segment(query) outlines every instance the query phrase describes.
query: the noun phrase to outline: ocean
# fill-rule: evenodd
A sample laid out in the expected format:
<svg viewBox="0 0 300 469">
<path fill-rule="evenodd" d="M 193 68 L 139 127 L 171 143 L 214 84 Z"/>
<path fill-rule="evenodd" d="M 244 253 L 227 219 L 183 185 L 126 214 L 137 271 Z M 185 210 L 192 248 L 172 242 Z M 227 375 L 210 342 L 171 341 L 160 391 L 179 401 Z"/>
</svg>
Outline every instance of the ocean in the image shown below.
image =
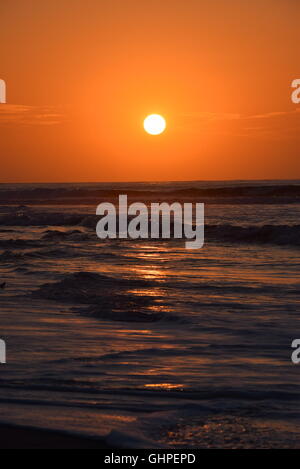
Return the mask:
<svg viewBox="0 0 300 469">
<path fill-rule="evenodd" d="M 240 181 L 88 184 L 0 184 L 0 283 L 6 281 L 6 288 L 0 291 L 0 336 L 7 344 L 7 365 L 0 365 L 0 423 L 57 430 L 103 439 L 114 447 L 158 447 L 181 448 L 217 447 L 248 447 L 253 440 L 258 447 L 299 446 L 300 424 L 299 404 L 300 390 L 299 367 L 291 362 L 292 340 L 300 338 L 300 181 Z M 96 206 L 104 200 L 115 200 L 118 194 L 127 194 L 133 200 L 144 202 L 169 200 L 205 202 L 205 243 L 202 249 L 186 250 L 183 240 L 99 240 L 96 235 Z"/>
</svg>

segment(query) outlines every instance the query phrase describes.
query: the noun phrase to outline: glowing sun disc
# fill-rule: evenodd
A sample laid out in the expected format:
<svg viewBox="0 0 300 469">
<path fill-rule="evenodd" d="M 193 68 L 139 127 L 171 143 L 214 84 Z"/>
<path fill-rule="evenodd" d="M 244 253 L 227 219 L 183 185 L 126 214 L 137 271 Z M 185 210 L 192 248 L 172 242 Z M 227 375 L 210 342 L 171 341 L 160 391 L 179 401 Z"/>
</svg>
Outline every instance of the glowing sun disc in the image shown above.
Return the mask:
<svg viewBox="0 0 300 469">
<path fill-rule="evenodd" d="M 166 128 L 166 122 L 164 118 L 160 115 L 156 114 L 152 114 L 152 115 L 147 116 L 145 120 L 144 121 L 144 127 L 145 131 L 151 135 L 158 135 L 162 133 L 163 133 Z"/>
</svg>

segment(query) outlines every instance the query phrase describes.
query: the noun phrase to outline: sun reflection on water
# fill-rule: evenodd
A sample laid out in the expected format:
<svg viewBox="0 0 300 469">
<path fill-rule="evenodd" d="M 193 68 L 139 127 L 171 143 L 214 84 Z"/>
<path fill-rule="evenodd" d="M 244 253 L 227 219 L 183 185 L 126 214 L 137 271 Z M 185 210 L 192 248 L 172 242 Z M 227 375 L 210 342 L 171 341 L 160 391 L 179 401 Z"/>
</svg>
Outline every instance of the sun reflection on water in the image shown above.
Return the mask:
<svg viewBox="0 0 300 469">
<path fill-rule="evenodd" d="M 184 390 L 182 389 L 186 386 L 182 384 L 160 383 L 156 383 L 154 384 L 145 384 L 144 387 L 148 389 L 156 389 L 161 390 L 159 389 L 166 390 Z"/>
</svg>

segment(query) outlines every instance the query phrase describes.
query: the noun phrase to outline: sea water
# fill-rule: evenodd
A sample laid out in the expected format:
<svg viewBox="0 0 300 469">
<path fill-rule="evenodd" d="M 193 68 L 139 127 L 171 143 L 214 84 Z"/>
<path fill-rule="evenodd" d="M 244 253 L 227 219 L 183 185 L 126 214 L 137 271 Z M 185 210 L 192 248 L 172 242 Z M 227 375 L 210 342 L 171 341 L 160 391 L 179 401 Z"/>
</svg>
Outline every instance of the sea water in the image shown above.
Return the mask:
<svg viewBox="0 0 300 469">
<path fill-rule="evenodd" d="M 290 430 L 299 426 L 300 368 L 291 361 L 292 342 L 300 337 L 300 260 L 300 202 L 297 193 L 298 182 L 164 183 L 151 184 L 0 185 L 0 283 L 6 281 L 8 287 L 0 291 L 0 337 L 7 343 L 7 364 L 0 364 L 0 422 L 65 430 L 93 436 L 110 437 L 112 444 L 118 445 L 120 438 L 132 445 L 132 435 L 172 446 L 172 439 L 164 429 L 177 425 L 188 426 L 195 418 L 203 423 L 212 416 L 233 416 L 280 422 L 289 438 Z M 198 250 L 186 250 L 183 240 L 99 240 L 95 232 L 96 224 L 95 209 L 99 202 L 130 190 L 139 201 L 171 198 L 206 203 L 205 246 Z M 199 444 L 196 436 L 184 443 L 191 446 Z M 184 441 L 179 432 L 175 443 L 181 445 Z"/>
</svg>

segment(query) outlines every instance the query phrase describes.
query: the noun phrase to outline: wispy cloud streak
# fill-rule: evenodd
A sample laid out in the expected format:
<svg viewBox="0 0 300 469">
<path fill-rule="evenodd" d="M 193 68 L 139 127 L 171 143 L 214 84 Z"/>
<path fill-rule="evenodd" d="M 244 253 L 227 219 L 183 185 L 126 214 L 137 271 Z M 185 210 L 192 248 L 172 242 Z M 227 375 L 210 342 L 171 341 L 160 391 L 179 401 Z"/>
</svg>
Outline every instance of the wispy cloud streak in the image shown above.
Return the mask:
<svg viewBox="0 0 300 469">
<path fill-rule="evenodd" d="M 12 104 L 0 104 L 0 126 L 3 125 L 56 125 L 61 123 L 64 121 L 64 117 L 63 113 L 59 112 L 56 108 L 48 106 L 32 106 Z"/>
</svg>

